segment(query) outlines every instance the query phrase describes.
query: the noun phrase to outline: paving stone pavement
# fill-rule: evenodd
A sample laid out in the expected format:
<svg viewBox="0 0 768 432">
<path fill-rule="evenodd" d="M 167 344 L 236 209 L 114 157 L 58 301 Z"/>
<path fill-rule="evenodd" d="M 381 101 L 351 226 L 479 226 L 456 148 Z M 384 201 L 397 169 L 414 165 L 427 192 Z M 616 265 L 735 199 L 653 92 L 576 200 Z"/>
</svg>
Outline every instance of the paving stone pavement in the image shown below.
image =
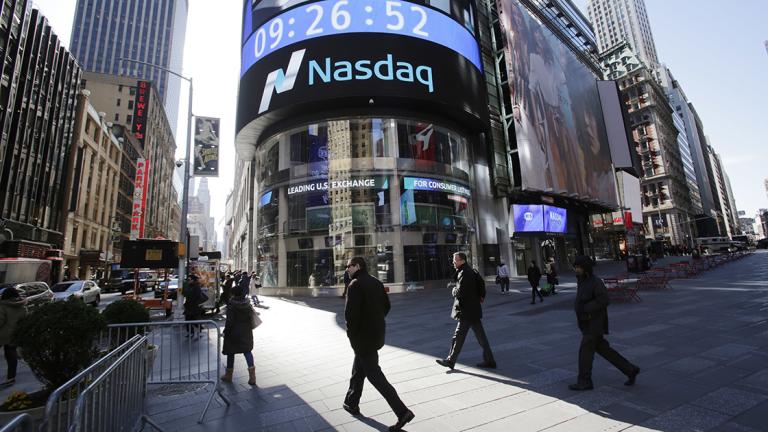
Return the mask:
<svg viewBox="0 0 768 432">
<path fill-rule="evenodd" d="M 672 281 L 672 291 L 640 292 L 642 303 L 610 305 L 611 345 L 643 369 L 634 388 L 622 385 L 625 377 L 598 356 L 594 369 L 595 390 L 581 393 L 568 390 L 567 385 L 575 380 L 579 337 L 572 310 L 576 281 L 570 276 L 562 277 L 561 293 L 530 306 L 530 292 L 523 280 L 514 280 L 511 295 L 501 295 L 492 284 L 484 308 L 484 322 L 499 368 L 491 371 L 473 367 L 483 356 L 473 336 L 469 336 L 455 371 L 447 371 L 433 361 L 446 355 L 455 323 L 450 318 L 451 299 L 448 290 L 433 290 L 391 295 L 392 310 L 387 319 L 387 345 L 379 352 L 382 369 L 416 417 L 405 429 L 411 431 L 768 431 L 768 253 L 763 251 L 692 278 Z M 195 414 L 202 410 L 203 397 L 187 394 L 163 401 L 161 396 L 150 399 L 150 415 L 168 431 L 382 431 L 396 420 L 383 398 L 367 383 L 360 406 L 364 417 L 354 418 L 340 408 L 349 380 L 353 355 L 344 332 L 343 301 L 337 298 L 267 298 L 268 309 L 261 311 L 264 324 L 255 331 L 255 353 L 258 388 L 248 387 L 244 359 L 237 359 L 234 384 L 223 386 L 223 391 L 234 400 L 229 408 L 217 400 L 203 424 L 197 424 Z M 598 275 L 620 271 L 614 264 L 599 265 Z"/>
</svg>

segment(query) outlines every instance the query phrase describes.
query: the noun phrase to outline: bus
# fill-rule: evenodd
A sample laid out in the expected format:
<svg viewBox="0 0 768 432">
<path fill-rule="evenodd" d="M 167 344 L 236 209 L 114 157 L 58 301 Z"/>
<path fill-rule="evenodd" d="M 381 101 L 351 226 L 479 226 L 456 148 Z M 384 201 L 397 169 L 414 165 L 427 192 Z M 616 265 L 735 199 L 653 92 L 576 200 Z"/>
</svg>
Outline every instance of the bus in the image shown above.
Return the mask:
<svg viewBox="0 0 768 432">
<path fill-rule="evenodd" d="M 733 241 L 727 237 L 702 237 L 696 239 L 696 244 L 702 254 L 706 255 L 718 253 L 727 253 L 735 251 L 736 247 Z"/>
</svg>

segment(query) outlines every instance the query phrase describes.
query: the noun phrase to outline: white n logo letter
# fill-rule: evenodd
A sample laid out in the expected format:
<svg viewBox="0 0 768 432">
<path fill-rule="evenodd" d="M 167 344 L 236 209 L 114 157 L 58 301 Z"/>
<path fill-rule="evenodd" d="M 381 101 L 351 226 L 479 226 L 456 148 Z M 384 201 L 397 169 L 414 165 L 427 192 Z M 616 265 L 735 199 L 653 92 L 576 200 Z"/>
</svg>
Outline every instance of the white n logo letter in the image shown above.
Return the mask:
<svg viewBox="0 0 768 432">
<path fill-rule="evenodd" d="M 303 49 L 292 53 L 286 72 L 281 69 L 273 71 L 268 75 L 263 93 L 259 110 L 259 115 L 268 109 L 271 101 L 273 90 L 278 93 L 282 93 L 293 89 L 306 49 Z"/>
</svg>

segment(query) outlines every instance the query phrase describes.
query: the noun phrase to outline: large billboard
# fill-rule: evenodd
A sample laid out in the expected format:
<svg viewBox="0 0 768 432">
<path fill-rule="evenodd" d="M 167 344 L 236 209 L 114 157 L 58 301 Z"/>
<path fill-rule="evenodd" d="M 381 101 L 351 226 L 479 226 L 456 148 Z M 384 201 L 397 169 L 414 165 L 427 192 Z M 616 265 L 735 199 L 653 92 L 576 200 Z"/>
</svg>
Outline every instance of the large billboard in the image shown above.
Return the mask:
<svg viewBox="0 0 768 432">
<path fill-rule="evenodd" d="M 609 205 L 616 205 L 616 185 L 595 76 L 553 33 L 535 18 L 516 0 L 497 0 L 504 34 L 504 46 L 515 120 L 515 130 L 523 187 L 528 190 L 545 191 L 567 195 L 576 194 L 579 198 L 587 200 L 595 199 Z"/>
<path fill-rule="evenodd" d="M 513 204 L 513 212 L 514 228 L 515 232 L 536 232 L 559 233 L 563 234 L 567 232 L 567 209 L 547 205 L 533 204 Z"/>
<path fill-rule="evenodd" d="M 195 124 L 194 147 L 194 176 L 218 176 L 219 169 L 218 165 L 219 157 L 219 151 L 220 119 L 207 117 L 195 117 Z"/>
<path fill-rule="evenodd" d="M 471 29 L 437 9 L 416 2 L 367 0 L 323 0 L 311 2 L 257 2 L 250 5 L 262 9 L 271 4 L 271 12 L 257 16 L 246 4 L 236 127 L 239 144 L 252 144 L 269 125 L 327 110 L 355 113 L 384 109 L 436 114 L 458 121 L 469 128 L 482 129 L 487 122 L 488 107 L 479 46 Z M 271 13 L 279 13 L 268 19 Z M 289 4 L 294 7 L 282 9 Z"/>
</svg>

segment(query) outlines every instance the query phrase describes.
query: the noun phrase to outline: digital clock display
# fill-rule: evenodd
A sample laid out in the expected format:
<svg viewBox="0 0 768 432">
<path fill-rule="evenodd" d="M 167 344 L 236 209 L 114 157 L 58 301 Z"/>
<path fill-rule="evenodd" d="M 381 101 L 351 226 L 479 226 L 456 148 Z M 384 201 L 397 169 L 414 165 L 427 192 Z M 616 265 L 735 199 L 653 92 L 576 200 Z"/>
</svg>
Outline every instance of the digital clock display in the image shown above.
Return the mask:
<svg viewBox="0 0 768 432">
<path fill-rule="evenodd" d="M 245 74 L 252 66 L 270 54 L 293 44 L 321 37 L 355 33 L 379 33 L 413 37 L 441 45 L 461 55 L 482 72 L 482 66 L 478 44 L 474 37 L 466 28 L 446 15 L 424 6 L 404 1 L 384 0 L 324 0 L 311 3 L 303 3 L 265 22 L 246 38 L 242 48 L 241 77 Z M 248 30 L 249 20 L 246 16 L 244 27 Z"/>
</svg>

